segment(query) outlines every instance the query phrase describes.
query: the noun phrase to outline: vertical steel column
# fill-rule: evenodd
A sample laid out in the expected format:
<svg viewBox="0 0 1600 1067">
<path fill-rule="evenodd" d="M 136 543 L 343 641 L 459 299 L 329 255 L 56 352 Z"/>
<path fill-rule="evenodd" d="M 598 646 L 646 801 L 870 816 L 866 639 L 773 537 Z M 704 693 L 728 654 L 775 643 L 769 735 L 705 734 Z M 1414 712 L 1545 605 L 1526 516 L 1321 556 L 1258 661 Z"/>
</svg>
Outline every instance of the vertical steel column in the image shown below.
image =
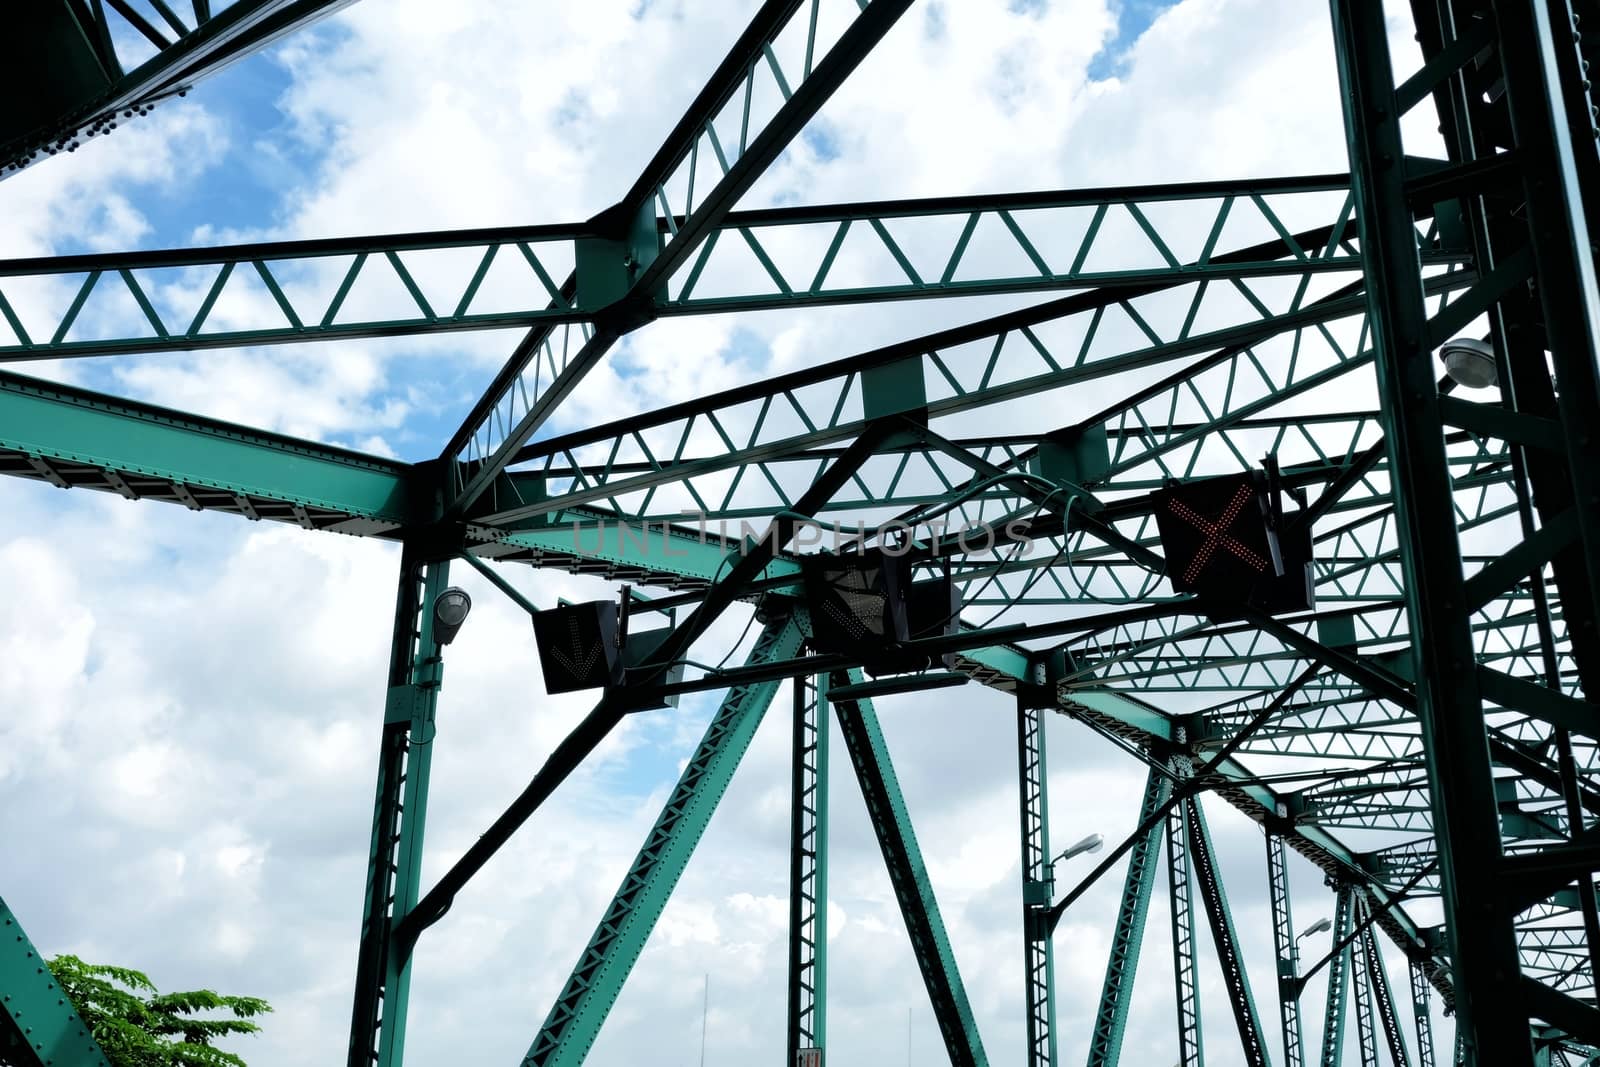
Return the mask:
<svg viewBox="0 0 1600 1067">
<path fill-rule="evenodd" d="M 873 704 L 869 699 L 845 699 L 833 703 L 834 715 L 863 797 L 947 1054 L 952 1067 L 985 1067 L 988 1061 L 907 808 Z M 860 670 L 835 671 L 827 681 L 829 688 L 862 682 Z"/>
<path fill-rule="evenodd" d="M 829 723 L 824 691 L 827 679 L 798 676 L 791 680 L 794 695 L 793 720 L 788 999 L 788 1067 L 800 1064 L 801 1050 L 826 1048 L 826 1002 L 828 749 Z"/>
<path fill-rule="evenodd" d="M 1346 1015 L 1346 980 L 1351 968 L 1351 946 L 1347 944 L 1330 959 L 1322 1048 L 1319 1067 L 1341 1067 L 1343 1060 L 1343 1040 Z M 1349 886 L 1339 885 L 1336 889 L 1336 904 L 1332 938 L 1336 946 L 1348 938 L 1353 928 L 1353 895 Z"/>
<path fill-rule="evenodd" d="M 1286 1067 L 1303 1067 L 1304 1056 L 1299 1019 L 1298 949 L 1293 926 L 1287 875 L 1287 850 L 1283 836 L 1268 829 L 1265 836 L 1270 897 L 1277 971 L 1277 985 L 1284 1046 Z"/>
<path fill-rule="evenodd" d="M 1168 814 L 1165 824 L 1168 866 L 1179 1048 L 1179 1067 L 1203 1067 L 1202 1032 L 1199 999 L 1197 947 L 1194 934 L 1192 873 L 1189 852 L 1190 830 L 1187 804 L 1178 803 Z M 1172 766 L 1185 779 L 1190 768 L 1187 759 L 1175 756 Z"/>
<path fill-rule="evenodd" d="M 397 1067 L 403 1060 L 412 944 L 392 937 L 393 926 L 417 903 L 437 698 L 442 678 L 442 655 L 432 636 L 433 620 L 429 607 L 448 583 L 448 560 L 427 560 L 409 543 L 403 551 L 394 619 L 385 717 L 381 738 L 379 769 L 348 1058 L 349 1067 Z"/>
<path fill-rule="evenodd" d="M 1501 33 L 1502 64 L 1527 209 L 1489 215 L 1483 198 L 1464 201 L 1478 258 L 1487 268 L 1497 251 L 1518 248 L 1530 238 L 1540 281 L 1514 304 L 1504 304 L 1489 317 L 1501 359 L 1501 395 L 1507 407 L 1561 423 L 1568 448 L 1558 453 L 1509 442 L 1523 538 L 1533 537 L 1535 509 L 1547 524 L 1572 508 L 1583 536 L 1548 560 L 1579 681 L 1592 700 L 1600 689 L 1600 633 L 1596 633 L 1596 547 L 1600 524 L 1594 465 L 1567 463 L 1566 456 L 1592 451 L 1594 427 L 1600 423 L 1594 360 L 1596 299 L 1592 257 L 1580 251 L 1588 241 L 1588 211 L 1581 197 L 1600 195 L 1600 158 L 1595 151 L 1595 127 L 1574 5 L 1551 1 L 1543 11 L 1525 4 L 1499 4 L 1494 14 Z M 1497 147 L 1473 121 L 1490 104 L 1467 91 L 1463 78 L 1454 78 L 1439 96 L 1452 156 L 1465 162 L 1496 154 Z M 1562 689 L 1543 562 L 1529 575 L 1547 688 Z M 1473 21 L 1471 12 L 1456 16 L 1452 0 L 1436 0 L 1431 6 L 1414 3 L 1423 48 L 1433 51 Z M 1570 738 L 1566 728 L 1553 730 L 1571 837 L 1583 826 Z M 1600 917 L 1590 877 L 1578 878 L 1592 977 L 1600 982 Z M 1549 368 L 1553 361 L 1562 387 L 1552 390 Z"/>
<path fill-rule="evenodd" d="M 1526 1026 L 1505 1024 L 1508 1018 L 1525 1018 L 1515 937 L 1509 917 L 1498 913 L 1495 895 L 1464 888 L 1494 884 L 1501 862 L 1499 824 L 1469 618 L 1414 226 L 1406 199 L 1404 153 L 1383 6 L 1359 0 L 1332 0 L 1331 6 L 1380 395 L 1390 462 L 1407 607 L 1415 662 L 1417 702 L 1439 849 L 1441 892 L 1457 992 L 1457 1009 L 1472 1060 L 1497 1067 L 1528 1067 L 1533 1056 Z"/>
<path fill-rule="evenodd" d="M 1588 83 L 1579 72 L 1570 4 L 1540 0 L 1499 0 L 1493 6 L 1500 39 L 1500 59 L 1522 181 L 1545 336 L 1558 387 L 1556 400 L 1569 456 L 1592 455 L 1600 446 L 1600 290 L 1579 173 L 1596 177 L 1592 120 L 1582 122 L 1591 134 L 1581 162 L 1575 155 L 1561 68 L 1567 66 L 1585 90 Z M 1589 567 L 1588 599 L 1592 605 L 1600 605 L 1600 568 L 1592 564 L 1600 557 L 1600 465 L 1574 462 L 1567 467 L 1575 492 L 1574 505 Z M 1581 596 L 1576 588 L 1563 589 L 1563 597 Z M 1558 23 L 1552 26 L 1552 8 L 1560 11 Z M 1587 636 L 1589 648 L 1597 636 L 1592 630 Z"/>
<path fill-rule="evenodd" d="M 1420 961 L 1412 960 L 1409 965 L 1412 1003 L 1418 1042 L 1418 1067 L 1436 1067 L 1432 1029 L 1431 1004 L 1431 984 Z"/>
<path fill-rule="evenodd" d="M 1026 1006 L 1029 1067 L 1051 1067 L 1057 1061 L 1053 989 L 1053 947 L 1045 917 L 1054 897 L 1047 810 L 1047 771 L 1043 713 L 1019 694 L 1018 705 L 1019 770 Z"/>
<path fill-rule="evenodd" d="M 1148 910 L 1159 863 L 1161 826 L 1158 822 L 1129 850 L 1129 863 L 1089 1050 L 1088 1067 L 1117 1067 L 1131 1001 Z M 1171 778 L 1153 767 L 1148 775 L 1140 810 L 1139 826 L 1157 814 L 1171 795 Z"/>
</svg>

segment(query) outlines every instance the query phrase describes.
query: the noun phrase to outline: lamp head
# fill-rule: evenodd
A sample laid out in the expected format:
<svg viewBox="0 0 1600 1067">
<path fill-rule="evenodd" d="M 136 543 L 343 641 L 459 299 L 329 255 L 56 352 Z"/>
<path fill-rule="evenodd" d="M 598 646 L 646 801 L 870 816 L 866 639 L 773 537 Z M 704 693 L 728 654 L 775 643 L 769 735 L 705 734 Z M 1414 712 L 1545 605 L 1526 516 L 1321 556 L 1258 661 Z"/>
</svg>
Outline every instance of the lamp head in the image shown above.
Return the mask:
<svg viewBox="0 0 1600 1067">
<path fill-rule="evenodd" d="M 1331 920 L 1324 916 L 1302 932 L 1296 940 L 1313 935 L 1330 930 L 1332 926 Z"/>
<path fill-rule="evenodd" d="M 1458 337 L 1445 343 L 1439 352 L 1448 376 L 1459 385 L 1468 388 L 1486 388 L 1498 384 L 1498 374 L 1492 346 L 1486 341 L 1468 337 Z"/>
<path fill-rule="evenodd" d="M 459 632 L 471 609 L 471 600 L 469 595 L 458 587 L 448 587 L 435 598 L 433 605 L 433 636 L 439 645 L 449 645 Z"/>
<path fill-rule="evenodd" d="M 1075 843 L 1062 852 L 1052 863 L 1061 862 L 1084 853 L 1094 853 L 1100 851 L 1103 846 L 1103 837 L 1099 834 L 1092 834 Z"/>
</svg>

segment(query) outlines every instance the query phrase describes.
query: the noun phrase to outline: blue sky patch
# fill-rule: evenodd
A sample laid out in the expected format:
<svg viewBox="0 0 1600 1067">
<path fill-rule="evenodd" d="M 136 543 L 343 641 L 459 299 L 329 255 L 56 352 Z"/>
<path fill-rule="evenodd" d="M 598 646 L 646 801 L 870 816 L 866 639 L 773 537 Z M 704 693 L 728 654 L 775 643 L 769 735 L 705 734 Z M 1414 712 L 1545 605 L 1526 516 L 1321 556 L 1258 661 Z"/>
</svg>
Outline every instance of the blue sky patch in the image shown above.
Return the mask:
<svg viewBox="0 0 1600 1067">
<path fill-rule="evenodd" d="M 1113 0 L 1112 7 L 1117 19 L 1117 33 L 1094 58 L 1087 71 L 1092 79 L 1101 80 L 1115 76 L 1131 48 L 1162 12 L 1176 5 L 1177 0 Z M 1024 6 L 1031 0 L 1018 0 Z"/>
</svg>

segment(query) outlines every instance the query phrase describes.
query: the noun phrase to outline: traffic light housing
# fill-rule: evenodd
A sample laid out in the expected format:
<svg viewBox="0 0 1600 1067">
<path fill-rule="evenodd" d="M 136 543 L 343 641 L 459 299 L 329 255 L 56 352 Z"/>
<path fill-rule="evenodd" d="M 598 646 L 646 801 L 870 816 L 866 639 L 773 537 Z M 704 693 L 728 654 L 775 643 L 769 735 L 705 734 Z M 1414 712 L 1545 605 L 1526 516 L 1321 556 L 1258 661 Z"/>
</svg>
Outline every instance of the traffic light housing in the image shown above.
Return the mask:
<svg viewBox="0 0 1600 1067">
<path fill-rule="evenodd" d="M 661 644 L 673 631 L 673 627 L 669 626 L 645 631 L 630 631 L 625 637 L 621 655 L 624 670 L 637 667 L 654 654 Z M 685 674 L 685 664 L 678 660 L 649 682 L 650 687 L 670 685 L 682 681 Z M 672 694 L 655 699 L 652 703 L 635 705 L 636 708 L 652 708 L 677 707 L 678 695 Z M 636 674 L 634 680 L 635 684 L 643 680 Z"/>
<path fill-rule="evenodd" d="M 1313 547 L 1310 526 L 1300 521 L 1301 512 L 1283 512 L 1270 467 L 1267 473 L 1255 472 L 1174 483 L 1152 495 L 1155 515 L 1165 557 L 1167 575 L 1175 591 L 1195 593 L 1226 611 L 1228 606 L 1249 607 L 1274 615 L 1306 610 L 1314 604 L 1312 565 Z"/>
<path fill-rule="evenodd" d="M 940 576 L 912 583 L 907 596 L 907 617 L 908 639 L 912 641 L 952 635 L 959 632 L 962 601 L 949 573 Z M 939 665 L 949 668 L 954 666 L 956 653 L 946 653 L 936 656 L 890 652 L 884 659 L 868 662 L 865 667 L 867 674 L 876 677 L 884 674 L 920 671 Z"/>
<path fill-rule="evenodd" d="M 875 548 L 848 554 L 819 553 L 801 559 L 803 585 L 812 623 L 811 648 L 820 653 L 840 653 L 868 659 L 869 651 L 899 643 L 908 638 L 907 605 L 911 566 L 906 555 L 892 555 L 882 549 Z"/>
<path fill-rule="evenodd" d="M 618 642 L 618 605 L 611 601 L 595 601 L 573 604 L 563 604 L 553 609 L 533 613 L 532 621 L 546 692 L 556 694 L 618 685 L 622 682 L 623 662 Z"/>
</svg>

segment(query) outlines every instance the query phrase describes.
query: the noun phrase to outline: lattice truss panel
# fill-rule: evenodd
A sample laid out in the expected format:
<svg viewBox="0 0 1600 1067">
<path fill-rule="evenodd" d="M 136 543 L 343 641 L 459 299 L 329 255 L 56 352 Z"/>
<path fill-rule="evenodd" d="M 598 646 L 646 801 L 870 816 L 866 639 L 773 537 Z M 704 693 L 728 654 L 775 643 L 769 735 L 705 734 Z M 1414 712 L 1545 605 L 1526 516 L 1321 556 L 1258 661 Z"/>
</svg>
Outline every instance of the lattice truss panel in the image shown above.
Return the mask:
<svg viewBox="0 0 1600 1067">
<path fill-rule="evenodd" d="M 1429 355 L 1433 395 L 1394 395 L 1390 352 L 1490 334 L 1520 377 L 1506 322 L 1531 315 L 1554 352 L 1589 335 L 1535 306 L 1557 260 L 1519 215 L 1518 191 L 1547 159 L 1536 132 L 1515 143 L 1493 87 L 1535 77 L 1583 101 L 1564 2 L 1494 20 L 1473 3 L 1415 4 L 1427 67 L 1398 80 L 1348 2 L 1334 2 L 1356 180 L 1340 175 L 751 209 L 741 199 L 909 5 L 909 0 L 767 2 L 617 205 L 582 223 L 0 261 L 0 361 L 13 362 L 517 328 L 514 353 L 432 463 L 404 464 L 0 372 L 0 474 L 405 542 L 411 551 L 555 568 L 630 582 L 690 613 L 676 657 L 735 599 L 759 605 L 768 627 L 745 668 L 690 670 L 679 692 L 734 688 L 527 1057 L 530 1064 L 576 1063 L 588 1048 L 781 676 L 805 678 L 795 796 L 814 797 L 826 715 L 815 678 L 859 686 L 858 663 L 800 657 L 799 557 L 833 546 L 802 517 L 876 544 L 890 523 L 921 558 L 947 561 L 964 602 L 961 631 L 938 646 L 969 679 L 1079 719 L 1155 768 L 1106 984 L 1091 1062 L 1114 1063 L 1157 853 L 1166 848 L 1184 1060 L 1199 1062 L 1197 919 L 1209 920 L 1248 1061 L 1265 1062 L 1260 1022 L 1239 956 L 1199 797 L 1220 796 L 1325 874 L 1340 896 L 1327 1019 L 1344 1023 L 1344 983 L 1351 983 L 1363 1062 L 1406 1057 L 1376 929 L 1412 964 L 1412 997 L 1459 1001 L 1449 934 L 1418 927 L 1407 908 L 1453 907 L 1442 869 L 1431 720 L 1442 679 L 1418 678 L 1436 616 L 1419 627 L 1417 533 L 1401 515 L 1417 475 L 1396 434 L 1437 453 L 1438 523 L 1461 563 L 1450 617 L 1469 641 L 1505 869 L 1524 884 L 1509 912 L 1522 977 L 1545 989 L 1505 1017 L 1549 1054 L 1575 1057 L 1596 1035 L 1591 820 L 1600 809 L 1591 682 L 1600 677 L 1586 465 L 1556 462 L 1593 406 L 1593 368 L 1535 351 L 1543 388 L 1467 396 Z M 898 340 L 596 425 L 572 425 L 561 405 L 623 336 L 672 316 L 903 303 Z M 1152 494 L 1174 481 L 1257 470 L 1269 454 L 1313 528 L 1315 609 L 1281 616 L 1216 612 L 1168 579 Z M 837 704 L 953 1061 L 984 1059 L 870 702 Z M 165 28 L 119 2 L 108 7 L 157 51 L 129 73 L 147 99 L 209 69 L 193 64 L 153 77 L 220 18 L 271 15 L 244 50 L 330 6 L 240 3 L 186 22 L 160 3 Z M 826 811 L 810 805 L 797 835 L 804 888 L 790 1043 L 822 1043 Z M 1386 113 L 1443 107 L 1449 158 L 1407 161 L 1389 202 L 1359 137 Z M 1055 1058 L 1048 938 L 1062 907 L 1035 855 L 1027 888 L 1031 1062 Z M 467 879 L 621 716 L 611 693 L 461 867 Z M 411 941 L 448 908 L 455 872 L 396 921 L 379 984 L 402 977 Z M 1254 981 L 1279 992 L 1291 1060 L 1302 1061 L 1292 949 L 1280 945 L 1280 972 Z M 389 1056 L 392 984 L 352 1042 L 352 1063 Z M 1411 310 L 1426 336 L 1391 338 L 1394 261 L 1414 274 Z M 1104 435 L 1106 459 L 1063 474 L 1052 457 L 1082 435 Z M 123 39 L 96 2 L 88 25 L 95 55 L 111 65 Z M 1043 848 L 1042 790 L 1024 791 L 1024 840 Z M 98 95 L 56 115 L 50 139 L 106 109 Z M 1591 177 L 1593 146 L 1568 138 L 1555 163 Z M 1435 1062 L 1425 1005 L 1407 1022 L 1423 1062 Z M 1024 738 L 1023 776 L 1043 774 L 1042 732 Z M 1542 188 L 1582 215 L 1582 196 L 1545 174 Z M 739 553 L 772 522 L 771 557 Z M 919 308 L 960 324 L 919 333 Z M 1374 77 L 1392 107 L 1362 110 Z M 1379 205 L 1401 221 L 1373 236 Z"/>
</svg>

